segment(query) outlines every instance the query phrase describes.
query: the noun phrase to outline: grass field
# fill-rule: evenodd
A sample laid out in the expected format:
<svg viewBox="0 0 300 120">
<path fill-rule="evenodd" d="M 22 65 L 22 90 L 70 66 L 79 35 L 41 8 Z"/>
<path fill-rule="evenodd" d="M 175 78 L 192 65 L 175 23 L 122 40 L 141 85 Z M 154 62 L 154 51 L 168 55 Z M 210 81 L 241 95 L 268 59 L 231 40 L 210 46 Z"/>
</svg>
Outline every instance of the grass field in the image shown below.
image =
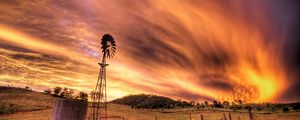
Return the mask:
<svg viewBox="0 0 300 120">
<path fill-rule="evenodd" d="M 212 111 L 203 111 L 185 112 L 167 113 L 163 113 L 159 112 L 156 110 L 143 110 L 131 109 L 129 106 L 113 104 L 109 104 L 108 110 L 109 116 L 111 120 L 122 120 L 123 118 L 127 120 L 155 120 L 157 116 L 157 120 L 189 120 L 191 115 L 192 120 L 200 120 L 200 114 L 203 114 L 204 118 L 204 120 L 219 120 L 223 118 L 223 114 L 226 114 L 228 120 L 228 112 Z M 0 115 L 0 120 L 47 120 L 51 119 L 51 109 L 47 109 L 45 110 L 34 111 L 28 112 L 20 112 L 12 114 L 4 115 Z M 300 119 L 300 115 L 299 111 L 294 113 L 287 113 L 265 114 L 256 114 L 257 117 L 263 120 L 298 120 Z M 234 112 L 236 113 L 232 113 L 232 119 L 237 120 L 239 116 L 241 120 L 248 120 L 249 118 L 248 113 L 240 113 Z"/>
<path fill-rule="evenodd" d="M 29 91 L 25 91 L 21 89 L 17 89 L 13 88 L 14 89 L 7 89 L 5 90 L 1 89 L 0 94 L 0 104 L 2 107 L 11 104 L 15 104 L 12 106 L 18 106 L 15 108 L 13 108 L 15 113 L 8 114 L 4 114 L 0 115 L 0 120 L 47 120 L 51 119 L 51 106 L 53 103 L 54 98 L 51 96 L 36 92 Z M 198 110 L 194 107 L 191 108 L 162 110 L 160 109 L 133 109 L 129 106 L 116 104 L 109 104 L 108 109 L 108 113 L 111 120 L 123 120 L 123 116 L 125 120 L 155 120 L 157 117 L 157 120 L 189 120 L 191 116 L 191 120 L 200 120 L 200 115 L 202 114 L 205 120 L 219 120 L 223 118 L 223 114 L 225 114 L 228 120 L 229 120 L 228 116 L 229 112 L 220 111 L 216 110 Z M 256 117 L 262 120 L 300 120 L 300 112 L 291 112 L 287 113 L 277 112 L 278 113 L 266 114 L 255 114 Z M 237 120 L 239 116 L 241 120 L 249 120 L 249 116 L 247 112 L 231 112 L 232 119 Z"/>
<path fill-rule="evenodd" d="M 19 112 L 31 111 L 47 109 L 51 108 L 53 103 L 54 98 L 51 96 L 29 90 L 23 89 L 23 88 L 3 87 L 0 86 L 0 114 L 5 114 Z"/>
</svg>

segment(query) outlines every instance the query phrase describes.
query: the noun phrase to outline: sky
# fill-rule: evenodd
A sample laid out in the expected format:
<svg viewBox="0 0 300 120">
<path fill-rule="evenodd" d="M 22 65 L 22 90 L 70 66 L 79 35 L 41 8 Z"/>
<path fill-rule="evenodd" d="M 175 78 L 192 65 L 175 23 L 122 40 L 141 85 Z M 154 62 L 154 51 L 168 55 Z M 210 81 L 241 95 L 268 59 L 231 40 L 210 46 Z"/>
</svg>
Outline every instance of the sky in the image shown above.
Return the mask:
<svg viewBox="0 0 300 120">
<path fill-rule="evenodd" d="M 114 37 L 117 45 L 117 52 L 114 58 L 107 60 L 107 80 L 108 96 L 110 100 L 130 94 L 138 94 L 143 93 L 160 95 L 178 99 L 199 101 L 208 100 L 232 100 L 240 99 L 250 102 L 288 102 L 300 100 L 300 68 L 299 18 L 297 14 L 300 4 L 295 0 L 253 0 L 249 1 L 231 0 L 128 0 L 62 0 L 58 1 L 46 0 L 0 0 L 0 85 L 29 86 L 37 90 L 42 90 L 59 86 L 89 92 L 94 89 L 99 71 L 99 62 L 102 56 L 100 45 L 102 34 L 109 33 Z"/>
</svg>

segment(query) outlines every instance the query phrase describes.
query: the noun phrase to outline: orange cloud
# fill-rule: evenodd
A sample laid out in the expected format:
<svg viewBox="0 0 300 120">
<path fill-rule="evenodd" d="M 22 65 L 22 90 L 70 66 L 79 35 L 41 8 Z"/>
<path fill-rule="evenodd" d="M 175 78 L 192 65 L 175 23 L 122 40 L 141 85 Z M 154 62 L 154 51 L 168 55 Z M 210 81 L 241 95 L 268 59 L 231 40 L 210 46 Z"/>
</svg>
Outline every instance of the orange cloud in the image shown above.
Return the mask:
<svg viewBox="0 0 300 120">
<path fill-rule="evenodd" d="M 94 88 L 98 72 L 97 62 L 102 53 L 99 53 L 100 38 L 103 33 L 111 33 L 117 40 L 117 53 L 115 59 L 109 60 L 108 75 L 108 93 L 111 99 L 133 93 L 152 93 L 172 97 L 177 99 L 196 100 L 209 100 L 213 99 L 224 100 L 242 99 L 253 102 L 274 101 L 288 88 L 287 76 L 282 59 L 282 44 L 285 40 L 287 24 L 279 25 L 280 19 L 270 13 L 274 10 L 265 6 L 265 2 L 251 1 L 230 1 L 226 3 L 218 1 L 161 1 L 157 0 L 151 1 L 101 1 L 87 1 L 83 5 L 82 1 L 63 2 L 39 1 L 32 3 L 19 2 L 15 3 L 4 3 L 0 5 L 1 9 L 8 11 L 0 13 L 3 20 L 0 24 L 1 61 L 10 64 L 0 69 L 6 69 L 7 72 L 0 72 L 0 80 L 3 84 L 12 79 L 17 83 L 30 84 L 34 86 L 45 87 L 63 86 L 81 90 L 89 91 Z M 19 9 L 9 4 L 17 4 Z M 284 29 L 283 32 L 277 29 Z"/>
</svg>

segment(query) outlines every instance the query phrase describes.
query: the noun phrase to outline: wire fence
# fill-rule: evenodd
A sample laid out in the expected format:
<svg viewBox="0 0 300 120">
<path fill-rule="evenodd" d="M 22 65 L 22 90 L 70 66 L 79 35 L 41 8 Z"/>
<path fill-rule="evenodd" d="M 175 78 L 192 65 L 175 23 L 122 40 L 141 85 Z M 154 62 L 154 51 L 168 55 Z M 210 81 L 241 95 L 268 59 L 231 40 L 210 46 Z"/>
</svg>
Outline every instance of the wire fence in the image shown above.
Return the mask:
<svg viewBox="0 0 300 120">
<path fill-rule="evenodd" d="M 233 117 L 232 112 L 227 112 L 220 115 L 218 114 L 220 116 L 216 116 L 215 115 L 214 120 L 241 120 L 247 118 L 249 120 L 260 120 L 260 119 L 255 113 L 254 115 L 250 109 L 247 116 L 241 115 L 237 115 Z M 185 114 L 185 117 L 179 117 L 175 119 L 177 120 L 206 120 L 211 119 L 210 117 L 203 115 L 205 114 L 197 113 L 188 113 L 190 114 Z M 129 120 L 134 119 L 127 116 L 110 116 L 106 119 L 113 120 Z M 155 117 L 154 115 L 152 120 L 165 120 L 169 118 L 163 117 L 161 114 L 160 116 L 156 115 Z M 147 120 L 151 120 L 151 118 L 147 118 Z M 175 118 L 170 118 L 170 120 L 174 119 Z"/>
</svg>

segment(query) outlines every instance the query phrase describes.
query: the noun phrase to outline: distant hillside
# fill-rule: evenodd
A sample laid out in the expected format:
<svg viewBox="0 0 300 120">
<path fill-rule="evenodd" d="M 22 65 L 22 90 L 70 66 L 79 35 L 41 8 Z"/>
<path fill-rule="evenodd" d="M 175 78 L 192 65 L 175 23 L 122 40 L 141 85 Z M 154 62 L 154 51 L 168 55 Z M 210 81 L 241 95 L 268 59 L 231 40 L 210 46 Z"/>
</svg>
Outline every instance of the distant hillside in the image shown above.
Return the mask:
<svg viewBox="0 0 300 120">
<path fill-rule="evenodd" d="M 182 105 L 185 103 L 187 104 L 184 106 L 189 106 L 189 103 L 185 102 L 182 102 L 176 101 L 170 98 L 161 96 L 153 95 L 140 94 L 138 95 L 130 95 L 111 101 L 113 103 L 127 105 L 133 106 L 131 107 L 136 108 L 146 108 L 150 109 L 163 108 L 174 108 L 175 106 Z"/>
<path fill-rule="evenodd" d="M 29 111 L 39 110 L 51 108 L 53 103 L 54 97 L 50 96 L 52 95 L 48 95 L 38 92 L 32 91 L 28 89 L 22 88 L 8 87 L 0 86 L 0 114 L 5 114 L 18 112 Z"/>
</svg>

